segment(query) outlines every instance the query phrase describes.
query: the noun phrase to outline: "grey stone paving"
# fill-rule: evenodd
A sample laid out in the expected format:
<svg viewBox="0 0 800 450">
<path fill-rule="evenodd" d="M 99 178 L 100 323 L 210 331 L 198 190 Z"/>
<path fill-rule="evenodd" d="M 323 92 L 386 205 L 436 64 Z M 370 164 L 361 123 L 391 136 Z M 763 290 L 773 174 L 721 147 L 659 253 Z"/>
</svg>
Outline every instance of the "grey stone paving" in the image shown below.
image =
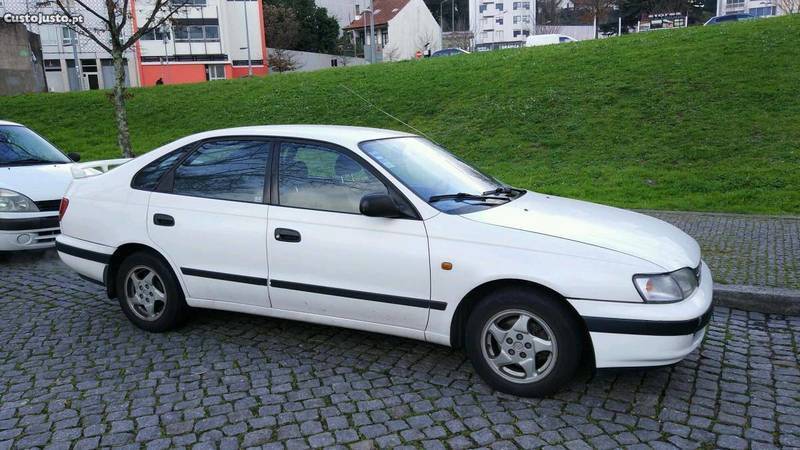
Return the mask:
<svg viewBox="0 0 800 450">
<path fill-rule="evenodd" d="M 550 399 L 522 399 L 493 392 L 478 379 L 461 352 L 420 342 L 323 326 L 203 310 L 181 331 L 160 335 L 144 333 L 127 322 L 116 304 L 106 299 L 99 288 L 81 280 L 53 258 L 0 261 L 0 443 L 0 448 L 94 448 L 98 447 L 159 448 L 317 447 L 500 448 L 765 448 L 800 448 L 800 317 L 772 316 L 718 308 L 703 347 L 675 367 L 601 375 L 572 383 L 566 390 Z"/>
<path fill-rule="evenodd" d="M 643 212 L 667 221 L 680 228 L 695 238 L 702 247 L 703 257 L 713 272 L 716 282 L 726 284 L 772 287 L 800 290 L 800 217 L 756 216 L 708 213 L 650 211 Z"/>
</svg>

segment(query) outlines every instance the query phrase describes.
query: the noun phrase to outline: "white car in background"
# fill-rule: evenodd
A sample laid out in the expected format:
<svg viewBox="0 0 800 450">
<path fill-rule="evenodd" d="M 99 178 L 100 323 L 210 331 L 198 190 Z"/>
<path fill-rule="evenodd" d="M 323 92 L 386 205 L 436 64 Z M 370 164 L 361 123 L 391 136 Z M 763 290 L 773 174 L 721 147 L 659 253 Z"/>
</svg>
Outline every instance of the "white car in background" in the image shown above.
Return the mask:
<svg viewBox="0 0 800 450">
<path fill-rule="evenodd" d="M 73 178 L 71 171 L 74 161 L 79 159 L 78 154 L 70 154 L 69 158 L 43 138 L 26 127 L 12 122 L 0 121 L 0 251 L 11 251 L 41 249 L 55 246 L 55 236 L 59 233 L 58 214 L 60 200 Z"/>
<path fill-rule="evenodd" d="M 577 40 L 569 36 L 561 34 L 541 34 L 539 35 L 531 35 L 526 38 L 525 47 L 530 47 L 547 45 L 572 42 L 577 42 Z"/>
<path fill-rule="evenodd" d="M 108 295 L 118 300 L 125 315 L 141 329 L 157 332 L 173 329 L 187 319 L 187 306 L 228 310 L 384 333 L 464 348 L 478 373 L 497 390 L 524 396 L 547 395 L 569 382 L 582 360 L 600 368 L 668 365 L 679 361 L 700 345 L 711 315 L 713 281 L 696 242 L 680 230 L 655 218 L 619 209 L 522 190 L 502 184 L 420 136 L 379 129 L 306 125 L 253 127 L 212 131 L 186 137 L 146 154 L 106 174 L 75 180 L 64 197 L 57 249 L 62 260 L 81 275 L 106 286 Z"/>
</svg>

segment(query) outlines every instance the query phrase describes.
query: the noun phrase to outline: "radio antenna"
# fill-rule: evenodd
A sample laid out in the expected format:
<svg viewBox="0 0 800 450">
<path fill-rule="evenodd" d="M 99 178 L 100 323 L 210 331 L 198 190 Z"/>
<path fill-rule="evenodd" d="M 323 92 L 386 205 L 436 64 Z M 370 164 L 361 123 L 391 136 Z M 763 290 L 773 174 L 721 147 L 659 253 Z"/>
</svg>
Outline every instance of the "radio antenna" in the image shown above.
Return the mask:
<svg viewBox="0 0 800 450">
<path fill-rule="evenodd" d="M 367 99 L 352 89 L 340 83 L 339 86 L 343 88 L 351 93 L 363 101 L 363 102 L 379 111 L 385 115 L 428 139 L 437 145 L 441 145 L 425 133 L 409 124 L 403 121 L 397 117 L 384 110 Z"/>
</svg>

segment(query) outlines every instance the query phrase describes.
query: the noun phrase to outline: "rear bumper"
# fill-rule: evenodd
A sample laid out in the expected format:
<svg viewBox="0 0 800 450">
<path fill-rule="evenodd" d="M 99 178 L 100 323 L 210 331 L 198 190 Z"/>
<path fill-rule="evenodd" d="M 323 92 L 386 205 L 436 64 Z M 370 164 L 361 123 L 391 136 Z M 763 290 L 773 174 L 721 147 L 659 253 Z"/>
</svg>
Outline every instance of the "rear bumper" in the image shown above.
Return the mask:
<svg viewBox="0 0 800 450">
<path fill-rule="evenodd" d="M 110 247 L 62 235 L 59 235 L 56 240 L 56 249 L 61 260 L 83 277 L 100 284 L 105 284 L 108 267 L 113 253 L 115 249 Z"/>
<path fill-rule="evenodd" d="M 596 368 L 625 367 L 642 367 L 668 365 L 678 362 L 687 356 L 701 344 L 713 312 L 713 282 L 711 272 L 703 262 L 701 277 L 701 285 L 692 296 L 680 302 L 668 304 L 625 303 L 584 300 L 569 300 L 585 321 L 594 349 Z"/>
<path fill-rule="evenodd" d="M 20 218 L 13 217 L 9 218 L 7 213 L 0 217 L 0 251 L 12 251 L 33 250 L 50 248 L 54 246 L 56 237 L 60 232 L 58 215 L 50 215 Z"/>
</svg>

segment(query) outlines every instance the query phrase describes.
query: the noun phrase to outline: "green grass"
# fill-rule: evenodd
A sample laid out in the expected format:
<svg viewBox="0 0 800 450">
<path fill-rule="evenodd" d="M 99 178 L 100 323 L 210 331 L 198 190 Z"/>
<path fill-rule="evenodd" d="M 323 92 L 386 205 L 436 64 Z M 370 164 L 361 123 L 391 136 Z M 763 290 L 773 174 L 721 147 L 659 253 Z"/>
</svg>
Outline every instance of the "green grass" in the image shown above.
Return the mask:
<svg viewBox="0 0 800 450">
<path fill-rule="evenodd" d="M 208 83 L 133 90 L 128 109 L 135 151 L 142 153 L 187 134 L 217 128 L 257 124 L 306 123 L 346 124 L 405 129 L 340 87 L 349 86 L 482 169 L 513 185 L 549 193 L 617 205 L 622 207 L 783 214 L 800 214 L 800 16 L 709 27 L 654 32 L 603 40 L 438 59 Z M 67 151 L 80 151 L 88 160 L 118 156 L 111 104 L 103 91 L 61 94 L 39 94 L 0 98 L 0 117 L 25 123 Z"/>
</svg>

